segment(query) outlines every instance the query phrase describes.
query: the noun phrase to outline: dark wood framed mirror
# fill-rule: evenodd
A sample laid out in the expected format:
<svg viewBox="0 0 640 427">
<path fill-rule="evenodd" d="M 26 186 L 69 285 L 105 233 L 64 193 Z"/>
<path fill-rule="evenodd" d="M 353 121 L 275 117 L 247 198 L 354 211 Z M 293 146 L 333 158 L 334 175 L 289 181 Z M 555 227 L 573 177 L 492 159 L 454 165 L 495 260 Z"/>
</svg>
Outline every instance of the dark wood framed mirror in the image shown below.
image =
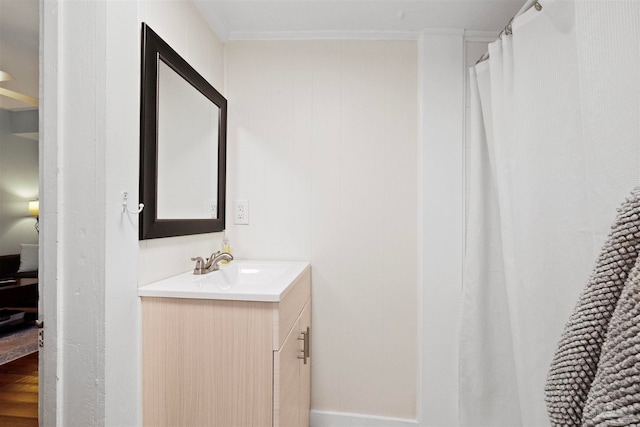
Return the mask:
<svg viewBox="0 0 640 427">
<path fill-rule="evenodd" d="M 140 215 L 139 240 L 223 231 L 225 226 L 226 142 L 227 100 L 201 75 L 147 25 L 143 22 L 142 29 L 140 183 L 140 195 L 144 208 Z"/>
</svg>

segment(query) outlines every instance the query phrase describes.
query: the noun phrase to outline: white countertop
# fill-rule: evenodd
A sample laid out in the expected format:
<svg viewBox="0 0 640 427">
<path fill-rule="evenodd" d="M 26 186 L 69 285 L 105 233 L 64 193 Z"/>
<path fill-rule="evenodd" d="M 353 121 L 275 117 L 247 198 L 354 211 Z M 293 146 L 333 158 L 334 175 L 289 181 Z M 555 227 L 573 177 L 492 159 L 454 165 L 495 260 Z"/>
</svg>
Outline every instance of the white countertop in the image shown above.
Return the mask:
<svg viewBox="0 0 640 427">
<path fill-rule="evenodd" d="M 143 286 L 138 289 L 138 296 L 143 297 L 153 297 L 207 299 L 253 301 L 278 302 L 285 296 L 289 287 L 309 266 L 309 262 L 291 261 L 263 261 L 235 260 L 227 264 L 220 264 L 220 270 L 202 275 L 194 275 L 192 271 L 184 273 Z"/>
</svg>

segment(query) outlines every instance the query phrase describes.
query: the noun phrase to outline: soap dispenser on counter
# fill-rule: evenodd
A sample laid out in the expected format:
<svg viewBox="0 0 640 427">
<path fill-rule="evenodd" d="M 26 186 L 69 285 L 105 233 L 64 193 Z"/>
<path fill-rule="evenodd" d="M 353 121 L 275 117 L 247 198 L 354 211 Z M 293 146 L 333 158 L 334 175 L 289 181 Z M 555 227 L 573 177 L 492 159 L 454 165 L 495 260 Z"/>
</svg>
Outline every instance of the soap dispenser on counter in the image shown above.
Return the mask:
<svg viewBox="0 0 640 427">
<path fill-rule="evenodd" d="M 221 252 L 226 252 L 230 254 L 231 254 L 230 242 L 225 229 L 223 236 L 221 248 Z M 223 264 L 227 264 L 230 262 L 226 260 L 222 260 L 221 263 Z"/>
</svg>

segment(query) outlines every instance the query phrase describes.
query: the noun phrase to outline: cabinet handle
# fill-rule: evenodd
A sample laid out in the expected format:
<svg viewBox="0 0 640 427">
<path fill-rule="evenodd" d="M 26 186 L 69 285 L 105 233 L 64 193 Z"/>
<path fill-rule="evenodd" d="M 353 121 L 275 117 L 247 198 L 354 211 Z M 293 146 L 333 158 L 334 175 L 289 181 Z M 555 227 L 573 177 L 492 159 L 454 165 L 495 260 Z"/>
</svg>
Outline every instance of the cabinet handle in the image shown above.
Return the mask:
<svg viewBox="0 0 640 427">
<path fill-rule="evenodd" d="M 306 363 L 307 365 L 307 360 L 310 356 L 310 327 L 306 327 L 306 331 L 301 332 L 302 336 L 297 338 L 298 340 L 302 340 L 303 342 L 303 348 L 300 352 L 303 354 L 298 356 L 297 357 L 297 358 L 303 360 L 305 365 Z"/>
</svg>

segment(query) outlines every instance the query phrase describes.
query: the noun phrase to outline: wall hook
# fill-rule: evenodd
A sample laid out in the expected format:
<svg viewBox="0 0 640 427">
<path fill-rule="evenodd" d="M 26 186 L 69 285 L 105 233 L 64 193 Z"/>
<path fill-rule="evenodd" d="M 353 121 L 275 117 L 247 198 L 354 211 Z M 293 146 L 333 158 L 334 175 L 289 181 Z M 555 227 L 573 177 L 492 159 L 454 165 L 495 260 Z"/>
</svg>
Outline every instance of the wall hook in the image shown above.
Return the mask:
<svg viewBox="0 0 640 427">
<path fill-rule="evenodd" d="M 137 210 L 130 210 L 128 207 L 128 192 L 123 192 L 122 195 L 121 199 L 122 205 L 122 213 L 128 213 L 136 215 L 140 213 L 141 213 L 144 208 L 144 204 L 143 203 L 139 203 L 138 208 Z"/>
</svg>

